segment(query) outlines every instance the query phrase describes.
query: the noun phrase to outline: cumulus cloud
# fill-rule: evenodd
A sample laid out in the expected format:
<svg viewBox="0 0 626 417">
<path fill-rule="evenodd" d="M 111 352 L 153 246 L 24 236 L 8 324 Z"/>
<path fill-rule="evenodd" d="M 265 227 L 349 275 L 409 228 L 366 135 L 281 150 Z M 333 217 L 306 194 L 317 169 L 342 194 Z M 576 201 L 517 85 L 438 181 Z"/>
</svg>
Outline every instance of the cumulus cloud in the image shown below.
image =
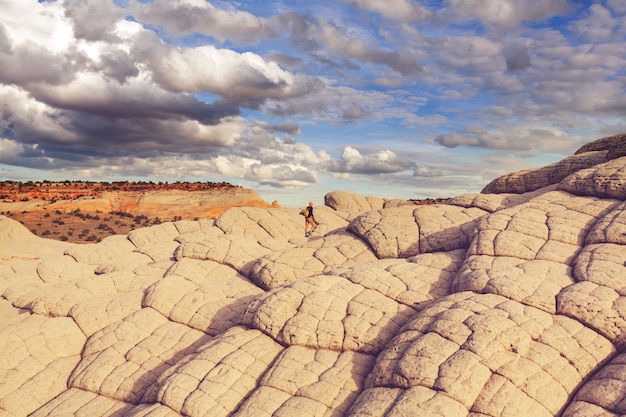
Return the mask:
<svg viewBox="0 0 626 417">
<path fill-rule="evenodd" d="M 586 139 L 580 132 L 618 133 L 626 104 L 623 86 L 626 55 L 623 1 L 611 0 L 581 4 L 564 0 L 503 0 L 495 3 L 476 0 L 445 0 L 441 2 L 352 0 L 331 3 L 283 2 L 234 2 L 195 0 L 54 1 L 0 0 L 0 164 L 43 169 L 80 176 L 170 176 L 174 178 L 217 175 L 278 187 L 296 188 L 320 183 L 320 177 L 399 179 L 408 187 L 416 183 L 435 191 L 435 184 L 478 183 L 491 171 L 458 168 L 452 155 L 506 153 L 527 161 L 540 152 L 562 153 L 574 150 Z M 434 148 L 429 158 L 422 158 L 423 147 Z"/>
<path fill-rule="evenodd" d="M 126 167 L 129 175 L 156 175 L 169 164 L 162 162 L 166 156 L 181 162 L 187 153 L 213 160 L 226 148 L 232 149 L 234 159 L 254 161 L 241 174 L 243 178 L 256 178 L 264 183 L 272 183 L 307 184 L 315 181 L 304 166 L 290 165 L 285 161 L 307 164 L 316 160 L 310 149 L 293 141 L 278 142 L 272 134 L 300 135 L 302 131 L 296 123 L 287 120 L 276 124 L 250 122 L 239 116 L 242 108 L 255 108 L 268 99 L 295 98 L 323 85 L 312 78 L 294 75 L 253 53 L 241 53 L 208 45 L 180 48 L 164 44 L 157 36 L 134 22 L 122 21 L 125 12 L 112 3 L 83 0 L 69 0 L 64 3 L 34 3 L 30 14 L 23 13 L 29 24 L 23 25 L 12 15 L 25 12 L 26 3 L 1 2 L 7 12 L 0 22 L 0 99 L 0 120 L 3 126 L 11 126 L 12 137 L 2 139 L 2 163 L 71 172 L 88 172 L 87 165 L 98 164 L 109 166 L 106 176 Z M 169 5 L 132 3 L 147 19 L 159 10 L 174 8 L 170 23 L 179 20 L 185 10 L 225 17 L 206 2 L 180 1 Z M 232 13 L 233 26 L 242 19 L 252 23 L 251 15 Z M 212 94 L 213 100 L 200 100 L 197 94 Z M 102 14 L 102 21 L 92 22 L 96 12 Z M 251 155 L 262 156 L 255 159 L 245 159 Z M 288 179 L 288 171 L 297 179 Z"/>
<path fill-rule="evenodd" d="M 622 31 L 621 35 L 624 35 L 623 20 L 623 16 L 616 16 L 614 17 L 610 9 L 605 7 L 600 4 L 592 4 L 588 10 L 588 16 L 574 24 L 570 25 L 571 30 L 577 33 L 583 38 L 589 41 L 601 42 L 614 36 L 619 36 L 618 31 Z"/>
<path fill-rule="evenodd" d="M 488 25 L 504 28 L 512 28 L 518 26 L 525 21 L 540 21 L 568 11 L 571 7 L 567 0 L 503 0 L 486 2 L 482 0 L 446 0 L 447 11 L 450 12 L 455 20 L 465 20 L 469 18 L 476 18 Z"/>
<path fill-rule="evenodd" d="M 502 151 L 510 151 L 525 152 L 534 151 L 563 152 L 572 152 L 580 139 L 575 137 L 570 137 L 563 131 L 555 128 L 547 127 L 521 126 L 509 126 L 505 129 L 499 130 L 487 130 L 478 126 L 470 126 L 463 131 L 440 135 L 435 138 L 436 143 L 447 148 L 456 148 L 461 146 L 491 149 Z"/>
<path fill-rule="evenodd" d="M 268 185 L 283 188 L 296 188 L 316 184 L 317 180 L 316 176 L 310 171 L 303 167 L 291 164 L 265 164 L 261 163 L 256 159 L 222 155 L 209 160 L 207 164 L 210 169 L 223 175 L 246 179 L 257 182 L 264 185 Z"/>
<path fill-rule="evenodd" d="M 450 36 L 442 40 L 435 41 L 431 46 L 434 56 L 443 64 L 460 73 L 472 76 L 483 76 L 502 69 L 504 66 L 499 64 L 499 58 L 502 53 L 502 45 L 494 40 L 485 37 L 469 35 L 462 35 L 460 36 Z"/>
<path fill-rule="evenodd" d="M 426 178 L 432 178 L 437 177 L 441 175 L 442 174 L 438 172 L 433 170 L 427 166 L 423 165 L 416 165 L 413 171 L 413 176 L 415 177 Z"/>
<path fill-rule="evenodd" d="M 304 67 L 302 58 L 299 58 L 287 55 L 278 51 L 273 51 L 264 56 L 268 61 L 272 61 L 289 70 L 302 70 Z"/>
<path fill-rule="evenodd" d="M 311 115 L 320 120 L 329 121 L 341 120 L 345 122 L 352 122 L 362 119 L 385 117 L 383 109 L 387 107 L 392 99 L 390 95 L 381 92 L 371 91 L 363 91 L 349 87 L 329 85 L 314 91 L 307 95 L 279 100 L 268 100 L 264 106 L 265 111 L 272 116 L 281 117 L 299 115 Z"/>
<path fill-rule="evenodd" d="M 168 36 L 180 37 L 197 33 L 212 37 L 221 42 L 229 40 L 242 44 L 253 44 L 264 38 L 271 38 L 277 36 L 269 21 L 243 11 L 218 9 L 209 2 L 204 0 L 157 0 L 147 3 L 131 0 L 128 11 L 140 22 L 162 28 Z"/>
<path fill-rule="evenodd" d="M 425 20 L 432 15 L 431 11 L 417 2 L 410 0 L 390 0 L 383 2 L 376 0 L 341 0 L 347 3 L 355 4 L 358 8 L 377 13 L 388 19 L 404 22 L 420 22 Z"/>
<path fill-rule="evenodd" d="M 322 84 L 314 78 L 296 76 L 282 69 L 275 63 L 266 61 L 258 55 L 248 52 L 241 54 L 231 50 L 218 48 L 208 45 L 192 48 L 158 47 L 154 46 L 136 51 L 137 57 L 147 63 L 153 80 L 165 89 L 176 92 L 205 92 L 215 94 L 246 107 L 257 108 L 260 103 L 269 98 L 287 98 L 305 94 Z"/>
<path fill-rule="evenodd" d="M 310 53 L 312 58 L 329 66 L 345 67 L 351 69 L 357 69 L 358 67 L 350 63 L 350 59 L 365 63 L 371 63 L 391 68 L 402 75 L 415 74 L 424 70 L 417 60 L 414 52 L 405 46 L 401 48 L 385 48 L 378 46 L 377 42 L 362 36 L 359 33 L 340 26 L 334 20 L 324 19 L 318 19 L 311 16 L 291 12 L 282 14 L 276 19 L 281 27 L 286 28 L 290 31 L 290 39 L 293 44 Z M 323 54 L 318 53 L 320 49 L 324 50 Z"/>
<path fill-rule="evenodd" d="M 530 58 L 527 48 L 523 46 L 519 45 L 513 45 L 505 48 L 505 60 L 508 71 L 522 71 L 527 69 L 531 65 Z"/>
<path fill-rule="evenodd" d="M 607 0 L 607 4 L 609 8 L 619 15 L 625 15 L 626 13 L 626 3 L 625 3 L 621 0 Z"/>
<path fill-rule="evenodd" d="M 124 18 L 125 12 L 111 1 L 89 0 L 65 0 L 64 3 L 65 16 L 71 20 L 76 38 L 90 41 L 111 40 L 115 41 L 116 37 L 112 30 L 118 21 Z"/>
<path fill-rule="evenodd" d="M 321 23 L 320 27 L 319 40 L 330 49 L 341 56 L 388 66 L 399 73 L 404 75 L 417 73 L 423 70 L 409 48 L 387 51 L 381 48 L 374 47 L 360 38 L 350 36 L 333 22 L 326 21 Z"/>
<path fill-rule="evenodd" d="M 381 150 L 374 152 L 364 154 L 359 150 L 351 146 L 346 146 L 343 151 L 340 160 L 326 161 L 326 168 L 329 172 L 338 173 L 360 174 L 371 175 L 396 173 L 414 168 L 414 162 L 399 158 L 392 150 Z"/>
</svg>

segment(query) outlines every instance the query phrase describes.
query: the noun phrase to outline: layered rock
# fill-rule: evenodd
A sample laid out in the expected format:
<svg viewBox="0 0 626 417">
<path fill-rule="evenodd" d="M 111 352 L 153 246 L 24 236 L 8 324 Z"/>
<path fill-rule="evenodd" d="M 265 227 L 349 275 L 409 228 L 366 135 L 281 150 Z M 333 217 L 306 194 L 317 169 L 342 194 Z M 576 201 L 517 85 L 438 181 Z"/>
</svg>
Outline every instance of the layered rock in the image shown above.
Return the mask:
<svg viewBox="0 0 626 417">
<path fill-rule="evenodd" d="M 626 323 L 626 177 L 625 134 L 592 142 L 571 157 L 548 167 L 495 179 L 481 194 L 457 196 L 446 203 L 419 207 L 412 203 L 331 192 L 315 213 L 321 224 L 316 236 L 302 238 L 303 219 L 295 209 L 232 208 L 215 220 L 167 222 L 84 246 L 36 238 L 18 223 L 0 215 L 0 374 L 0 416 L 276 416 L 472 416 L 611 416 L 624 414 Z"/>
<path fill-rule="evenodd" d="M 100 186 L 98 192 L 84 190 L 82 195 L 76 196 L 74 192 L 64 196 L 64 191 L 60 191 L 58 196 L 43 195 L 39 198 L 30 198 L 25 194 L 17 194 L 14 201 L 0 201 L 0 211 L 18 213 L 24 211 L 41 214 L 58 212 L 67 213 L 78 211 L 82 213 L 101 213 L 122 212 L 133 216 L 143 216 L 164 220 L 180 218 L 190 219 L 199 218 L 216 218 L 230 207 L 257 207 L 261 208 L 280 207 L 276 201 L 271 204 L 264 201 L 254 190 L 232 186 L 224 187 L 217 187 L 205 190 L 159 189 L 166 186 L 160 186 L 156 184 L 143 190 L 122 190 L 114 191 L 112 186 L 106 187 Z M 41 188 L 45 191 L 43 184 Z"/>
</svg>

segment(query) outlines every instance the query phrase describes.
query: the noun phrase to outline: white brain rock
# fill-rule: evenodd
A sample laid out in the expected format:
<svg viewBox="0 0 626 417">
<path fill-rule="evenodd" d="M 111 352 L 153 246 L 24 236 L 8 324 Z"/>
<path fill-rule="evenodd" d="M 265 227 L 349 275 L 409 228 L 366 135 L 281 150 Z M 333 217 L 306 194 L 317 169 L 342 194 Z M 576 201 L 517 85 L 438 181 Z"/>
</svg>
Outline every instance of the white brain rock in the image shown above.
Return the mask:
<svg viewBox="0 0 626 417">
<path fill-rule="evenodd" d="M 626 415 L 626 158 L 626 134 L 595 140 L 561 162 L 543 168 L 508 174 L 491 182 L 479 195 L 464 195 L 436 205 L 416 205 L 412 202 L 360 196 L 338 191 L 328 193 L 316 213 L 322 224 L 317 235 L 302 238 L 302 218 L 295 209 L 231 208 L 215 221 L 206 220 L 165 223 L 83 246 L 38 238 L 10 218 L 0 216 L 0 416 L 43 416 L 380 417 L 421 416 L 461 417 L 613 416 Z"/>
</svg>

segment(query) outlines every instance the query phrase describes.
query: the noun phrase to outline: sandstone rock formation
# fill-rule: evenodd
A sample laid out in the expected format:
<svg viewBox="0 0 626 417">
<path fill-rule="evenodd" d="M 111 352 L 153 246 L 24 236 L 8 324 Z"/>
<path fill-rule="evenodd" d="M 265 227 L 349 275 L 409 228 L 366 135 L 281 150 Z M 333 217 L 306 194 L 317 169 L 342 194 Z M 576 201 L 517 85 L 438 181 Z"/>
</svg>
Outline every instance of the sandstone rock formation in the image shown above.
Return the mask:
<svg viewBox="0 0 626 417">
<path fill-rule="evenodd" d="M 217 217 L 230 207 L 258 207 L 262 208 L 279 207 L 277 201 L 270 204 L 264 201 L 254 190 L 233 186 L 229 184 L 195 183 L 169 184 L 126 183 L 121 187 L 116 183 L 105 185 L 101 183 L 50 183 L 28 186 L 21 184 L 23 189 L 12 190 L 18 183 L 0 183 L 0 212 L 39 212 L 41 217 L 46 213 L 62 212 L 67 213 L 77 210 L 83 213 L 101 213 L 122 212 L 134 216 L 140 215 L 165 220 L 181 218 L 187 219 Z"/>
<path fill-rule="evenodd" d="M 215 220 L 179 221 L 152 226 L 83 246 L 33 237 L 21 224 L 0 215 L 0 416 L 272 416 L 276 417 L 521 416 L 617 416 L 626 414 L 626 181 L 625 134 L 595 141 L 560 163 L 532 171 L 514 173 L 493 181 L 481 194 L 459 196 L 444 204 L 423 206 L 338 192 L 329 193 L 316 213 L 321 223 L 317 236 L 302 238 L 302 219 L 297 209 L 233 207 Z"/>
</svg>

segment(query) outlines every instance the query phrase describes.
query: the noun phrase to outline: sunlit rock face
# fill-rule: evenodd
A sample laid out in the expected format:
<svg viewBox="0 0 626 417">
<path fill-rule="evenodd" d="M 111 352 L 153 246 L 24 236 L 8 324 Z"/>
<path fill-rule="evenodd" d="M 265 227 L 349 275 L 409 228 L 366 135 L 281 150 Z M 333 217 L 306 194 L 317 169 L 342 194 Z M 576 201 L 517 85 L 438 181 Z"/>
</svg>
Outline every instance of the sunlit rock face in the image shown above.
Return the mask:
<svg viewBox="0 0 626 417">
<path fill-rule="evenodd" d="M 11 195 L 20 201 L 8 202 L 0 202 L 0 210 L 17 212 L 22 211 L 48 213 L 58 211 L 64 213 L 79 211 L 85 213 L 100 213 L 123 212 L 134 216 L 141 215 L 151 218 L 159 218 L 163 220 L 177 219 L 216 218 L 230 207 L 245 207 L 276 208 L 280 206 L 276 201 L 271 204 L 264 201 L 254 190 L 232 186 L 214 186 L 206 185 L 207 189 L 203 190 L 193 189 L 203 185 L 202 183 L 186 184 L 191 189 L 167 189 L 168 185 L 151 184 L 141 191 L 117 190 L 115 185 L 104 186 L 99 183 L 80 183 L 80 191 L 76 191 L 69 186 L 65 188 L 62 183 L 55 183 L 58 194 L 45 194 L 46 187 L 33 188 L 33 193 L 23 192 Z M 175 187 L 174 183 L 168 187 Z"/>
<path fill-rule="evenodd" d="M 46 240 L 32 235 L 20 224 L 0 215 L 0 416 L 298 416 L 358 417 L 437 416 L 615 416 L 625 414 L 626 358 L 626 176 L 625 135 L 595 141 L 560 163 L 495 179 L 481 194 L 457 196 L 446 204 L 419 206 L 331 191 L 315 212 L 321 226 L 312 237 L 302 238 L 303 220 L 296 209 L 268 208 L 232 208 L 215 220 L 169 222 L 83 245 Z"/>
</svg>

